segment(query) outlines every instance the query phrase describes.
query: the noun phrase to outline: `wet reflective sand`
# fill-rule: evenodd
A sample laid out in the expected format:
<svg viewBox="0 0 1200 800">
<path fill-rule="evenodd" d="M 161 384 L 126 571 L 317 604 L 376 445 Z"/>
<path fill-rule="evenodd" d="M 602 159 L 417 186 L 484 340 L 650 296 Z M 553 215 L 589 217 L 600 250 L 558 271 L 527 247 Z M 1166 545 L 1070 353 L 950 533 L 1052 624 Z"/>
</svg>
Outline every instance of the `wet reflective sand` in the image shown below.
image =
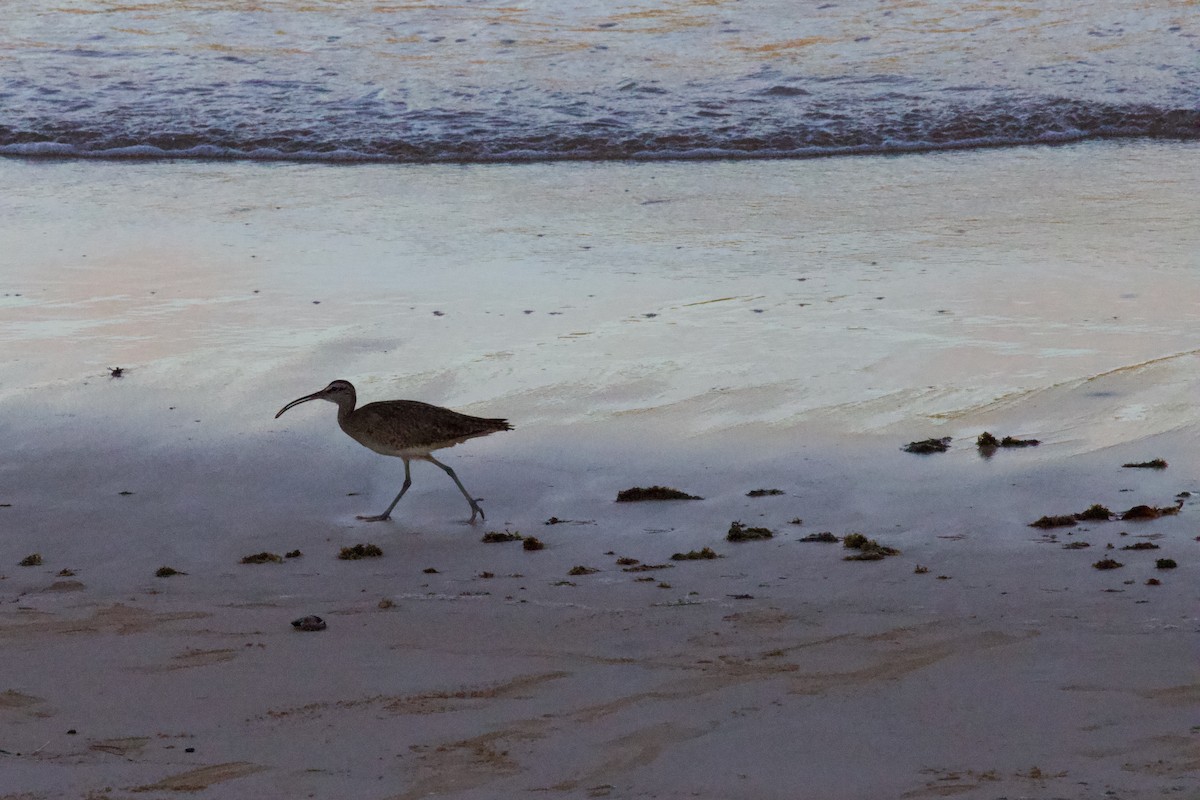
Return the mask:
<svg viewBox="0 0 1200 800">
<path fill-rule="evenodd" d="M 0 526 L 1 729 L 7 790 L 53 798 L 138 789 L 269 796 L 492 797 L 538 790 L 564 796 L 791 797 L 799 780 L 821 797 L 1026 796 L 1145 798 L 1196 790 L 1190 742 L 1196 576 L 1193 497 L 1173 517 L 1034 530 L 1032 520 L 1104 506 L 1169 505 L 1197 484 L 1194 147 L 1167 144 L 1014 150 L 916 157 L 774 163 L 421 168 L 0 162 L 0 180 L 29 188 L 0 198 L 5 269 L 0 287 Z M 461 496 L 439 471 L 420 463 L 392 524 L 356 523 L 395 496 L 403 465 L 368 452 L 337 431 L 332 406 L 311 403 L 273 420 L 281 405 L 338 377 L 354 380 L 364 401 L 405 397 L 512 420 L 517 429 L 442 454 L 480 498 L 489 522 L 468 527 Z M 901 554 L 869 563 L 844 561 L 842 545 L 798 542 L 819 531 L 864 533 Z M 616 505 L 617 490 L 658 483 L 703 496 L 703 502 Z M 981 431 L 1043 440 L 1039 447 L 980 456 L 973 440 Z M 735 544 L 724 539 L 733 520 L 774 530 L 773 540 Z M 504 528 L 544 540 L 542 552 L 478 540 Z M 899 450 L 910 440 L 953 436 L 948 453 L 919 457 Z M 367 541 L 383 548 L 381 560 L 338 561 L 338 549 Z M 326 631 L 298 634 L 289 622 L 310 613 L 327 620 Z M 248 554 L 303 552 L 279 564 L 241 565 Z M 709 546 L 723 558 L 673 562 L 669 556 Z M 1158 457 L 1168 470 L 1124 470 L 1120 464 Z M 627 573 L 619 557 L 665 568 Z"/>
</svg>

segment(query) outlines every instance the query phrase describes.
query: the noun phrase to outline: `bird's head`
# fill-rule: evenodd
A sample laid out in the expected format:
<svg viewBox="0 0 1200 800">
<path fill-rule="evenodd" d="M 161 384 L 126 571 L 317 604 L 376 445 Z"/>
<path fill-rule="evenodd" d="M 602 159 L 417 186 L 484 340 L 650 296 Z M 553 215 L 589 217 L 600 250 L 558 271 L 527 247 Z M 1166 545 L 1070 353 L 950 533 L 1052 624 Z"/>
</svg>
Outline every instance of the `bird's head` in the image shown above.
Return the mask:
<svg viewBox="0 0 1200 800">
<path fill-rule="evenodd" d="M 317 392 L 294 400 L 283 407 L 275 416 L 276 419 L 291 408 L 302 403 L 314 400 L 325 400 L 335 403 L 341 408 L 353 410 L 356 403 L 356 394 L 354 386 L 350 382 L 343 380 L 334 380 L 324 388 Z"/>
</svg>

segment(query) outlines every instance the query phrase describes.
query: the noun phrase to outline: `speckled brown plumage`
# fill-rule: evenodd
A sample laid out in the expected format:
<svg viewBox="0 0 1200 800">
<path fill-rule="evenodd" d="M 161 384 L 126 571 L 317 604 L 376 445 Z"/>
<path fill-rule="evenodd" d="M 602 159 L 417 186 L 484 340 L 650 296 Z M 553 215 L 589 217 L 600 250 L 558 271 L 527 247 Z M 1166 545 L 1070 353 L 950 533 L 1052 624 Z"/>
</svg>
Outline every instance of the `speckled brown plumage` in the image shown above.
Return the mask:
<svg viewBox="0 0 1200 800">
<path fill-rule="evenodd" d="M 372 402 L 349 412 L 339 407 L 338 422 L 343 431 L 368 448 L 385 455 L 417 457 L 435 450 L 453 446 L 469 439 L 512 429 L 506 420 L 475 417 L 418 401 L 406 400 Z"/>
<path fill-rule="evenodd" d="M 295 405 L 317 399 L 330 401 L 338 405 L 338 422 L 343 431 L 361 444 L 378 453 L 402 458 L 405 466 L 405 481 L 399 493 L 383 514 L 376 516 L 359 516 L 361 520 L 373 521 L 389 519 L 391 511 L 411 485 L 410 460 L 417 459 L 429 461 L 444 470 L 454 481 L 472 508 L 472 523 L 476 516 L 484 517 L 483 510 L 467 491 L 452 469 L 434 458 L 431 453 L 436 450 L 450 447 L 470 439 L 512 429 L 505 419 L 475 417 L 418 401 L 400 400 L 374 402 L 356 409 L 356 392 L 352 384 L 343 380 L 336 380 L 320 391 L 294 400 L 276 413 L 276 419 Z"/>
</svg>

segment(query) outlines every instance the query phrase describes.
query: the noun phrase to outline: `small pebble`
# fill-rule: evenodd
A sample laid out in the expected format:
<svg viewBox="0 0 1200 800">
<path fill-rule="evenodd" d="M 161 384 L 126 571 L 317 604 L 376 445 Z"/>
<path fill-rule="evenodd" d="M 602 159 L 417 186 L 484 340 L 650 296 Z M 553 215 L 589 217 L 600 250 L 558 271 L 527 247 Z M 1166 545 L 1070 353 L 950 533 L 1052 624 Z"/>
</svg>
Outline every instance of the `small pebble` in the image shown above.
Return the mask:
<svg viewBox="0 0 1200 800">
<path fill-rule="evenodd" d="M 327 624 L 318 616 L 310 615 L 292 621 L 292 626 L 298 630 L 308 632 L 324 630 Z"/>
</svg>

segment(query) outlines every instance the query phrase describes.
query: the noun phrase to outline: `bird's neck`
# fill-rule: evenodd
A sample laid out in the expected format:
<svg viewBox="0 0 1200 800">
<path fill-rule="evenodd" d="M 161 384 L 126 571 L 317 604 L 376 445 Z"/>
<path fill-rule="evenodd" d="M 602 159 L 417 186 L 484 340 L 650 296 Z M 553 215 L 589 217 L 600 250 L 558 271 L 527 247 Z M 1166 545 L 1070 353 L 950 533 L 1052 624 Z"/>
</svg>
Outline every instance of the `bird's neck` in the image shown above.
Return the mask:
<svg viewBox="0 0 1200 800">
<path fill-rule="evenodd" d="M 356 402 L 356 398 L 353 396 L 344 397 L 339 395 L 336 402 L 338 409 L 338 419 L 339 425 L 344 426 L 349 419 L 355 409 Z"/>
</svg>

